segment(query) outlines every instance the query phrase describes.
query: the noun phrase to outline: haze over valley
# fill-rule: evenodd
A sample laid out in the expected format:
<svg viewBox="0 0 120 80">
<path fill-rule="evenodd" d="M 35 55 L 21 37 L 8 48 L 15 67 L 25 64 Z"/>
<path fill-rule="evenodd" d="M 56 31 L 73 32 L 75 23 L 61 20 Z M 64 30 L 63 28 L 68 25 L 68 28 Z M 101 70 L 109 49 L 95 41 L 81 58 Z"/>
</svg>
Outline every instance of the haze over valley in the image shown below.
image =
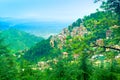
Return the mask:
<svg viewBox="0 0 120 80">
<path fill-rule="evenodd" d="M 34 20 L 33 22 L 33 20 L 25 19 L 19 19 L 5 18 L 0 18 L 0 30 L 5 30 L 11 28 L 17 29 L 23 31 L 25 31 L 26 32 L 40 37 L 47 38 L 51 35 L 54 35 L 60 33 L 60 30 L 61 32 L 63 28 L 67 27 L 70 23 L 71 22 L 63 22 L 57 21 L 59 22 L 55 21 L 38 21 Z"/>
</svg>

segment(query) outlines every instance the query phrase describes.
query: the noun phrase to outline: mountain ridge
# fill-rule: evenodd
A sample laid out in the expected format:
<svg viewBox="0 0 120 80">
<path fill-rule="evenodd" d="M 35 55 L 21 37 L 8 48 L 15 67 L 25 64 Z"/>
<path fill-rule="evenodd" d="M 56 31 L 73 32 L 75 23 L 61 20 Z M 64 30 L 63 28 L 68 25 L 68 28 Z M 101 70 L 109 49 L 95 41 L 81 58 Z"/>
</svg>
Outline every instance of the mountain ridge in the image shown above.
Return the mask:
<svg viewBox="0 0 120 80">
<path fill-rule="evenodd" d="M 41 37 L 37 37 L 28 33 L 27 33 L 23 31 L 22 31 L 12 28 L 9 29 L 1 31 L 1 37 L 3 37 L 5 41 L 4 40 L 5 44 L 9 45 L 9 48 L 14 52 L 26 49 L 28 49 L 34 45 L 38 42 L 44 39 Z"/>
<path fill-rule="evenodd" d="M 26 32 L 29 33 L 33 34 L 37 36 L 41 36 L 45 38 L 47 38 L 51 35 L 49 34 L 53 35 L 57 34 L 64 28 L 66 27 L 69 22 L 61 22 L 57 21 L 59 22 L 55 21 L 47 21 L 49 22 L 45 21 L 36 21 L 24 19 L 23 20 L 21 19 L 22 20 L 17 19 L 16 21 L 16 19 L 6 18 L 8 19 L 4 18 L 0 18 L 0 30 L 5 30 L 11 28 L 15 28 Z"/>
</svg>

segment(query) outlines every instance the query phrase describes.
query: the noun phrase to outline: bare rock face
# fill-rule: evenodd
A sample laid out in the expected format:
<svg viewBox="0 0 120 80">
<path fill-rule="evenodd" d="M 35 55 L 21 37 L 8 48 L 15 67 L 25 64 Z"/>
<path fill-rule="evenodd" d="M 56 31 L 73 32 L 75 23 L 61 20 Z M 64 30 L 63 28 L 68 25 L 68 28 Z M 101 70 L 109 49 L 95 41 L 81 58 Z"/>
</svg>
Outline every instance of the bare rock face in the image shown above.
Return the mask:
<svg viewBox="0 0 120 80">
<path fill-rule="evenodd" d="M 66 43 L 66 39 L 68 36 L 72 37 L 81 36 L 85 36 L 83 35 L 87 34 L 87 30 L 82 23 L 80 26 L 77 26 L 72 29 L 72 30 L 71 32 L 68 28 L 64 28 L 61 32 L 60 34 L 56 35 L 51 37 L 50 42 L 51 46 L 54 47 L 55 47 L 55 43 L 59 44 L 58 45 L 57 47 L 61 49 L 62 49 L 63 45 Z"/>
</svg>

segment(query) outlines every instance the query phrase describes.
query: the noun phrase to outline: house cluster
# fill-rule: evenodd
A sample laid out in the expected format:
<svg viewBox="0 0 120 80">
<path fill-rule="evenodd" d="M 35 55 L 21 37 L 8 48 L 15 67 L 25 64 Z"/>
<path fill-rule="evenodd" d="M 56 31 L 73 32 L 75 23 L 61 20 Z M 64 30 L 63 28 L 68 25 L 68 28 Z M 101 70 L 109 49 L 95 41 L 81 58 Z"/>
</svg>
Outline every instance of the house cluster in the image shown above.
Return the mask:
<svg viewBox="0 0 120 80">
<path fill-rule="evenodd" d="M 83 35 L 87 33 L 87 29 L 82 25 L 79 27 L 72 28 L 74 29 L 72 30 L 71 35 L 72 37 L 77 36 L 85 36 Z"/>
<path fill-rule="evenodd" d="M 107 30 L 106 33 L 106 39 L 110 39 L 112 34 L 112 31 L 111 30 Z"/>
<path fill-rule="evenodd" d="M 99 46 L 104 46 L 104 40 L 102 39 L 98 39 L 97 41 L 96 39 L 96 44 Z"/>
<path fill-rule="evenodd" d="M 51 37 L 50 43 L 53 48 L 55 45 L 55 43 L 58 43 L 57 47 L 61 49 L 62 49 L 63 46 L 66 42 L 66 38 L 69 36 L 73 37 L 78 36 L 82 36 L 86 34 L 87 34 L 87 30 L 81 23 L 81 25 L 73 28 L 71 32 L 68 28 L 64 28 L 60 34 L 56 35 Z"/>
</svg>

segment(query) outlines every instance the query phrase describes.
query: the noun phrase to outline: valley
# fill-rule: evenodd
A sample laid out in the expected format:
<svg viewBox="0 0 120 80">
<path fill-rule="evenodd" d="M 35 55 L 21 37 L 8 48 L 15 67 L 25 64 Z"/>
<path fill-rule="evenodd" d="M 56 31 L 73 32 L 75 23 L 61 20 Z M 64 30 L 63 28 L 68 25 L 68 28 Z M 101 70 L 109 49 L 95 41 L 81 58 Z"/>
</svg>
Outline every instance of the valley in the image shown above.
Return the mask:
<svg viewBox="0 0 120 80">
<path fill-rule="evenodd" d="M 23 20 L 19 19 L 15 20 L 17 19 L 7 18 L 1 18 L 0 21 L 0 27 L 1 25 L 0 30 L 5 30 L 11 28 L 12 28 L 24 31 L 31 34 L 42 37 L 47 38 L 51 35 L 53 35 L 58 34 L 61 30 L 62 32 L 63 27 L 64 28 L 69 24 L 71 23 L 69 22 L 61 22 L 57 21 L 59 22 L 55 21 L 35 21 L 24 19 Z"/>
<path fill-rule="evenodd" d="M 32 20 L 26 19 L 28 20 L 22 20 L 7 18 L 0 18 L 0 80 L 120 80 L 120 8 L 119 3 L 120 5 L 120 0 L 103 0 L 101 6 L 100 5 L 100 10 L 98 9 L 94 12 L 87 15 L 82 18 L 79 18 L 72 22 L 66 21 L 61 22 L 53 21 L 52 20 L 47 22 L 47 19 L 44 23 L 44 19 L 43 21 Z M 95 2 L 101 2 L 101 0 L 95 0 L 94 4 Z M 68 5 L 63 5 L 64 8 L 64 6 L 68 7 Z M 64 13 L 63 17 L 67 16 Z M 56 4 L 52 5 L 50 6 L 55 6 L 55 5 Z M 61 7 L 56 10 L 61 9 Z M 56 6 L 61 6 L 62 5 L 58 5 Z M 81 10 L 81 14 L 83 10 Z M 51 14 L 49 13 L 49 15 L 53 15 Z M 81 7 L 77 8 L 78 9 Z M 73 12 L 75 11 L 70 11 Z"/>
</svg>

